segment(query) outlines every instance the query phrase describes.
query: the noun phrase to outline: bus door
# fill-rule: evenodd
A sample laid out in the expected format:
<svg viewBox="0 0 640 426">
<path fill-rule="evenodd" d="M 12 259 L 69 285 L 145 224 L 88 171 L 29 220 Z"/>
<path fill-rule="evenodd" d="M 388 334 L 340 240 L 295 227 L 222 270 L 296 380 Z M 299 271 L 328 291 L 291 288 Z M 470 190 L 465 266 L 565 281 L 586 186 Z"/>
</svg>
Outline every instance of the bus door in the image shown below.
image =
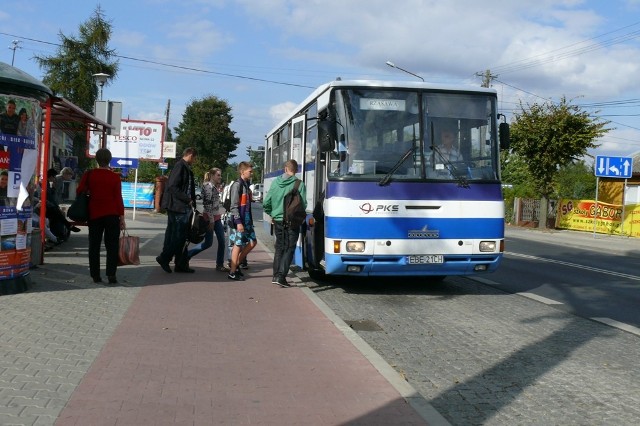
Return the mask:
<svg viewBox="0 0 640 426">
<path fill-rule="evenodd" d="M 304 159 L 305 149 L 305 121 L 306 117 L 304 114 L 292 119 L 291 124 L 292 137 L 291 140 L 291 154 L 290 158 L 296 161 L 298 165 L 298 173 L 301 180 L 306 184 Z M 302 232 L 298 240 L 297 247 L 294 254 L 293 263 L 302 268 L 304 267 L 304 249 L 303 242 L 304 240 Z M 308 195 L 307 193 L 307 203 L 308 201 Z"/>
<path fill-rule="evenodd" d="M 301 178 L 304 182 L 305 170 L 304 162 L 304 145 L 305 123 L 306 115 L 302 115 L 293 119 L 291 124 L 292 132 L 291 159 L 295 160 L 298 164 L 298 171 L 301 175 Z"/>
</svg>

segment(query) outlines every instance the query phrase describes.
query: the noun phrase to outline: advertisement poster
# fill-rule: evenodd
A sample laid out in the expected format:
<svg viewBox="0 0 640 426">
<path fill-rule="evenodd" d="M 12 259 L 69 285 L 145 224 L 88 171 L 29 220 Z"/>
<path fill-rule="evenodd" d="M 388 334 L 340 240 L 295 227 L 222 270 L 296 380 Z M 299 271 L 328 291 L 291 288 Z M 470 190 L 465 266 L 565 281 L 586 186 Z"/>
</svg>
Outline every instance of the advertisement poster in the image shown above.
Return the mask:
<svg viewBox="0 0 640 426">
<path fill-rule="evenodd" d="M 154 191 L 155 185 L 151 183 L 138 183 L 134 189 L 134 184 L 130 182 L 122 182 L 122 195 L 125 208 L 134 208 L 132 207 L 147 209 L 154 209 Z"/>
<path fill-rule="evenodd" d="M 18 277 L 28 272 L 31 253 L 30 247 L 32 226 L 31 219 L 32 211 L 30 195 L 28 189 L 33 179 L 38 156 L 36 142 L 42 119 L 42 111 L 38 102 L 27 97 L 0 95 L 0 165 L 0 280 Z"/>
<path fill-rule="evenodd" d="M 600 202 L 596 203 L 595 200 L 586 200 L 560 199 L 558 205 L 558 210 L 556 218 L 556 228 L 610 234 L 626 235 L 636 237 L 640 237 L 640 205 L 628 205 L 624 207 L 620 205 L 616 205 Z"/>
<path fill-rule="evenodd" d="M 165 123 L 149 121 L 123 119 L 121 122 L 121 127 L 119 136 L 107 135 L 106 148 L 110 150 L 114 159 L 120 158 L 125 159 L 135 159 L 151 161 L 162 161 L 163 157 L 163 151 L 164 131 Z M 88 151 L 88 156 L 94 156 L 100 145 L 100 135 L 97 131 L 90 135 Z"/>
</svg>

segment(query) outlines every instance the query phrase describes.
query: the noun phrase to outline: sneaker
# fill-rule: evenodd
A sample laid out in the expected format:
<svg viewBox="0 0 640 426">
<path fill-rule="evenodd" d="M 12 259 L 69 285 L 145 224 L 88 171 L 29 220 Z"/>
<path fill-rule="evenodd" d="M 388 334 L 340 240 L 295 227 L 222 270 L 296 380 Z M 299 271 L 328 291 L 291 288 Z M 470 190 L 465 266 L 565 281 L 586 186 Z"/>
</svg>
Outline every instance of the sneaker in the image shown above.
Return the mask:
<svg viewBox="0 0 640 426">
<path fill-rule="evenodd" d="M 277 284 L 284 288 L 288 288 L 291 287 L 291 286 L 286 279 L 287 278 L 280 278 L 277 282 Z"/>
<path fill-rule="evenodd" d="M 238 281 L 242 281 L 244 280 L 242 276 L 237 273 L 237 270 L 236 273 L 230 273 L 228 274 L 228 278 L 231 280 Z"/>
<path fill-rule="evenodd" d="M 81 231 L 81 229 L 75 226 L 72 226 L 68 229 L 72 232 L 76 232 L 76 233 Z"/>
<path fill-rule="evenodd" d="M 279 277 L 277 276 L 273 276 L 272 281 L 271 283 L 274 284 L 279 284 Z"/>
<path fill-rule="evenodd" d="M 220 266 L 216 266 L 216 271 L 223 272 L 229 272 L 230 270 L 230 269 L 222 265 L 218 265 Z"/>
<path fill-rule="evenodd" d="M 244 274 L 239 267 L 238 267 L 236 271 L 236 274 L 240 275 L 242 277 L 246 276 Z"/>
<path fill-rule="evenodd" d="M 249 266 L 247 262 L 246 261 L 242 263 L 241 262 L 240 267 L 242 269 L 249 269 Z"/>
</svg>

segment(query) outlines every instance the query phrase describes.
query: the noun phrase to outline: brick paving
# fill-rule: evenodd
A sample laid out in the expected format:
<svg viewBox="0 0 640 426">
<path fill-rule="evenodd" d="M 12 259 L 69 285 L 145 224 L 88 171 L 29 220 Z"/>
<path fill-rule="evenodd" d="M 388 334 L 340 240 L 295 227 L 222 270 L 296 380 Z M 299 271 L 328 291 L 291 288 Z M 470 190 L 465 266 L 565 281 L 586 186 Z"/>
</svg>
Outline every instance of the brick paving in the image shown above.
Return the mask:
<svg viewBox="0 0 640 426">
<path fill-rule="evenodd" d="M 141 265 L 119 268 L 118 277 L 123 286 L 105 287 L 93 284 L 88 276 L 86 230 L 72 236 L 69 241 L 46 254 L 45 264 L 31 271 L 34 285 L 28 293 L 0 297 L 0 320 L 5 325 L 0 332 L 0 425 L 195 425 L 226 424 L 322 425 L 355 424 L 428 424 L 425 420 L 308 296 L 302 288 L 283 289 L 270 283 L 270 256 L 261 245 L 251 254 L 251 266 L 246 282 L 231 282 L 214 270 L 215 246 L 192 261 L 196 274 L 167 274 L 154 262 L 163 238 L 164 218 L 151 215 L 129 222 L 130 234 L 142 237 Z"/>
</svg>

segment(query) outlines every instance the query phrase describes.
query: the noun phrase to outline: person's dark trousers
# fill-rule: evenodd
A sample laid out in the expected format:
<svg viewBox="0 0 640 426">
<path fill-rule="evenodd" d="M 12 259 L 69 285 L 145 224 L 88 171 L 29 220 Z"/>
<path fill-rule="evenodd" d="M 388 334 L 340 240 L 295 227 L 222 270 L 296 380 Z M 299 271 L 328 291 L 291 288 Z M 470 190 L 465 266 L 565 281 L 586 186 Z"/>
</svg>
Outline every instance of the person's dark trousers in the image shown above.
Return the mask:
<svg viewBox="0 0 640 426">
<path fill-rule="evenodd" d="M 168 219 L 168 223 L 162 252 L 159 256 L 161 261 L 168 264 L 171 260 L 175 258 L 175 266 L 178 268 L 184 268 L 188 267 L 187 244 L 187 225 L 189 213 L 179 213 L 167 210 Z"/>
<path fill-rule="evenodd" d="M 187 255 L 189 259 L 203 251 L 209 248 L 213 245 L 213 239 L 214 229 L 207 229 L 205 234 L 204 239 L 201 243 L 188 250 Z"/>
<path fill-rule="evenodd" d="M 53 234 L 60 240 L 64 240 L 68 237 L 68 233 L 69 223 L 66 218 L 64 214 L 57 205 L 51 203 L 47 203 L 46 216 L 49 220 L 49 226 Z"/>
<path fill-rule="evenodd" d="M 106 249 L 106 275 L 109 277 L 115 277 L 116 275 L 118 260 L 120 225 L 119 215 L 105 216 L 88 221 L 89 239 L 89 259 L 90 275 L 94 278 L 100 277 L 100 248 L 104 235 L 104 245 Z"/>
<path fill-rule="evenodd" d="M 292 229 L 283 225 L 282 222 L 274 222 L 274 234 L 276 239 L 275 244 L 275 249 L 273 265 L 273 276 L 279 278 L 286 278 L 289 271 L 290 266 L 292 262 L 299 234 L 299 227 Z"/>
</svg>

